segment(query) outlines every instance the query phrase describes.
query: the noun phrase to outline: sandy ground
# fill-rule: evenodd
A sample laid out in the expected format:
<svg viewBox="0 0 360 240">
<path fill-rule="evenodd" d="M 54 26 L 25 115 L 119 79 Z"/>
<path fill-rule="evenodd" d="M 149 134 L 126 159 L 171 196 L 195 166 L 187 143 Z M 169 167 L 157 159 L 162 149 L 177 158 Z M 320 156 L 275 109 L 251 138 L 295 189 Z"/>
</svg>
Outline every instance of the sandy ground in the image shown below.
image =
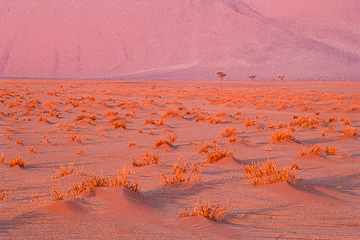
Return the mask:
<svg viewBox="0 0 360 240">
<path fill-rule="evenodd" d="M 0 187 L 3 191 L 0 203 L 0 239 L 265 239 L 360 239 L 360 161 L 359 136 L 344 136 L 344 128 L 360 130 L 360 83 L 226 83 L 221 91 L 218 83 L 198 82 L 193 83 L 175 82 L 106 82 L 34 81 L 4 81 L 0 81 L 0 152 L 3 156 L 0 166 Z M 284 167 L 290 166 L 294 161 L 300 168 L 296 171 L 296 183 L 283 182 L 256 186 L 252 186 L 246 177 L 243 165 L 269 159 Z M 91 176 L 113 177 L 117 175 L 117 170 L 130 168 L 129 181 L 140 184 L 140 194 L 125 187 L 97 187 L 71 197 L 69 191 L 72 186 Z M 170 175 L 180 153 L 184 162 L 192 161 L 201 171 L 201 181 L 193 180 L 166 185 L 161 177 L 162 173 Z M 176 217 L 186 208 L 190 209 L 198 201 L 204 200 L 227 208 L 223 220 L 216 222 L 204 217 Z M 232 151 L 234 155 L 223 158 L 212 164 L 206 164 L 208 154 L 198 151 L 207 143 L 225 151 Z M 304 145 L 308 150 L 315 144 L 338 148 L 334 155 L 308 153 L 304 156 L 296 156 Z M 140 167 L 132 167 L 133 159 L 139 160 L 146 153 L 158 155 L 160 163 Z M 289 130 L 295 139 L 274 143 L 271 139 L 275 130 Z M 154 146 L 159 138 L 167 139 L 169 135 L 177 139 L 171 145 Z M 10 167 L 10 162 L 17 156 L 25 160 L 25 167 Z M 227 127 L 237 129 L 235 135 L 228 137 L 221 136 Z M 74 166 L 71 174 L 60 176 L 61 167 L 68 169 Z M 65 200 L 54 200 L 57 187 L 64 196 Z M 303 117 L 309 117 L 301 126 L 293 123 Z M 115 122 L 126 123 L 124 127 L 115 128 Z M 253 120 L 254 125 L 244 126 Z"/>
</svg>

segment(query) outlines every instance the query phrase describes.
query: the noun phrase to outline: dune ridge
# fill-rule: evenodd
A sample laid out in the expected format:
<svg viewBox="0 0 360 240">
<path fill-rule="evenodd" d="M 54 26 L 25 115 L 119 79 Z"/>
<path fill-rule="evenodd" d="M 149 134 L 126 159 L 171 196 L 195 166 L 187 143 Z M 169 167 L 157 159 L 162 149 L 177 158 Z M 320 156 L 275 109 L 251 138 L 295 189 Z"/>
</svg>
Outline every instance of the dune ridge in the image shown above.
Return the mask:
<svg viewBox="0 0 360 240">
<path fill-rule="evenodd" d="M 58 1 L 48 1 L 2 0 L 0 8 L 0 78 L 61 78 L 112 79 L 203 80 L 216 80 L 215 71 L 226 71 L 230 80 L 248 80 L 248 75 L 256 75 L 256 80 L 268 80 L 277 79 L 279 75 L 284 75 L 286 80 L 358 80 L 360 57 L 359 2 L 355 0 L 347 1 L 345 5 L 341 1 L 331 0 L 290 1 L 280 0 L 273 1 L 257 0 L 206 0 L 184 1 L 179 0 L 119 1 L 106 2 L 98 0 Z"/>
</svg>

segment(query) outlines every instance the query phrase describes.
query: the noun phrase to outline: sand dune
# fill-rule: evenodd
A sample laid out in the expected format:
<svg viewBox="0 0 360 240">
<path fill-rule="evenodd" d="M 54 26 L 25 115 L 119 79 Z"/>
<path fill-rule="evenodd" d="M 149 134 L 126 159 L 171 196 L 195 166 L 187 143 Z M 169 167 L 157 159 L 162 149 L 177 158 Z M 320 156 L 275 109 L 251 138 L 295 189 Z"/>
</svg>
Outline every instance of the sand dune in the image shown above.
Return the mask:
<svg viewBox="0 0 360 240">
<path fill-rule="evenodd" d="M 222 239 L 359 239 L 360 204 L 360 157 L 358 132 L 360 128 L 359 83 L 249 83 L 245 82 L 225 83 L 221 91 L 218 84 L 207 82 L 142 82 L 78 81 L 6 81 L 2 80 L 0 91 L 0 239 Z M 252 167 L 272 163 L 265 178 L 254 178 L 250 173 L 260 177 L 259 171 L 248 171 Z M 196 206 L 206 207 L 202 201 L 209 201 L 212 206 L 203 213 Z M 226 208 L 221 219 L 216 213 Z M 14 162 L 19 159 L 25 161 L 23 166 Z M 276 174 L 283 177 L 280 181 Z"/>
<path fill-rule="evenodd" d="M 215 80 L 215 71 L 225 71 L 230 79 L 245 80 L 251 75 L 257 75 L 256 80 L 270 80 L 284 74 L 287 80 L 305 80 L 318 79 L 336 80 L 340 78 L 348 80 L 358 80 L 360 59 L 359 2 L 355 0 L 350 0 L 345 3 L 335 0 L 288 1 L 284 0 L 269 1 L 261 0 L 210 0 L 182 1 L 178 0 L 124 1 L 116 1 L 106 2 L 98 0 L 62 1 L 48 1 L 2 0 L 0 6 L 0 77 L 39 78 L 51 78 L 138 79 L 143 76 L 147 79 Z"/>
</svg>

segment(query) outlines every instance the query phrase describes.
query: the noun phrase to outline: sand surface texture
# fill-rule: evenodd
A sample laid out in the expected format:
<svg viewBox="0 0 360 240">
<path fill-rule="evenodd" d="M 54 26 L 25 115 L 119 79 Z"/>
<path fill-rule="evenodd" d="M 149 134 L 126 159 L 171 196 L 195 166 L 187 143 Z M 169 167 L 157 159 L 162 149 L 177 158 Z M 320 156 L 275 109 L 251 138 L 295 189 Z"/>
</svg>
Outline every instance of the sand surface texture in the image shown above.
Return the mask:
<svg viewBox="0 0 360 240">
<path fill-rule="evenodd" d="M 359 239 L 360 219 L 360 152 L 358 131 L 360 127 L 359 83 L 226 83 L 221 91 L 218 83 L 108 82 L 2 81 L 0 87 L 0 190 L 0 239 L 247 239 Z M 254 187 L 244 167 L 265 161 L 278 164 L 277 169 L 288 169 L 289 176 L 276 183 L 260 181 Z M 196 201 L 201 205 L 202 201 L 210 201 L 216 222 L 203 216 L 177 217 L 187 208 L 190 213 Z M 173 174 L 178 165 L 183 167 L 183 173 Z M 222 207 L 227 208 L 222 217 L 216 214 Z"/>
</svg>

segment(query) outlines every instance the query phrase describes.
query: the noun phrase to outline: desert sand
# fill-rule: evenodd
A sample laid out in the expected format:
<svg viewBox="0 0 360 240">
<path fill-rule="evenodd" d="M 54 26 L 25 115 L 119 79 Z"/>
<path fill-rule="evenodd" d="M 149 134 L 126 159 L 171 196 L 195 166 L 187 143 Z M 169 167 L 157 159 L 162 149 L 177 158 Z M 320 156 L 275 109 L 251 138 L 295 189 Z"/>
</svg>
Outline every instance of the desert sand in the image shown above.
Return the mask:
<svg viewBox="0 0 360 240">
<path fill-rule="evenodd" d="M 344 83 L 224 82 L 223 89 L 219 89 L 219 82 L 132 82 L 110 81 L 27 81 L 1 80 L 0 85 L 0 183 L 0 239 L 360 239 L 360 154 L 359 149 L 360 109 L 359 83 Z M 276 183 L 252 185 L 244 167 L 265 161 L 279 164 L 278 168 L 289 168 L 292 176 Z M 206 201 L 227 209 L 217 220 L 201 216 L 178 216 L 187 208 L 189 212 L 196 202 Z M 171 174 L 179 158 L 190 167 L 179 182 L 171 181 Z M 99 181 L 92 186 L 76 192 L 73 187 L 96 175 Z M 148 166 L 133 166 L 143 162 L 141 156 L 153 156 Z M 285 140 L 274 136 L 276 132 L 287 133 Z M 121 184 L 105 184 L 113 179 L 122 180 Z M 214 152 L 225 154 L 209 161 Z M 23 167 L 15 164 L 14 159 L 25 161 Z"/>
</svg>

